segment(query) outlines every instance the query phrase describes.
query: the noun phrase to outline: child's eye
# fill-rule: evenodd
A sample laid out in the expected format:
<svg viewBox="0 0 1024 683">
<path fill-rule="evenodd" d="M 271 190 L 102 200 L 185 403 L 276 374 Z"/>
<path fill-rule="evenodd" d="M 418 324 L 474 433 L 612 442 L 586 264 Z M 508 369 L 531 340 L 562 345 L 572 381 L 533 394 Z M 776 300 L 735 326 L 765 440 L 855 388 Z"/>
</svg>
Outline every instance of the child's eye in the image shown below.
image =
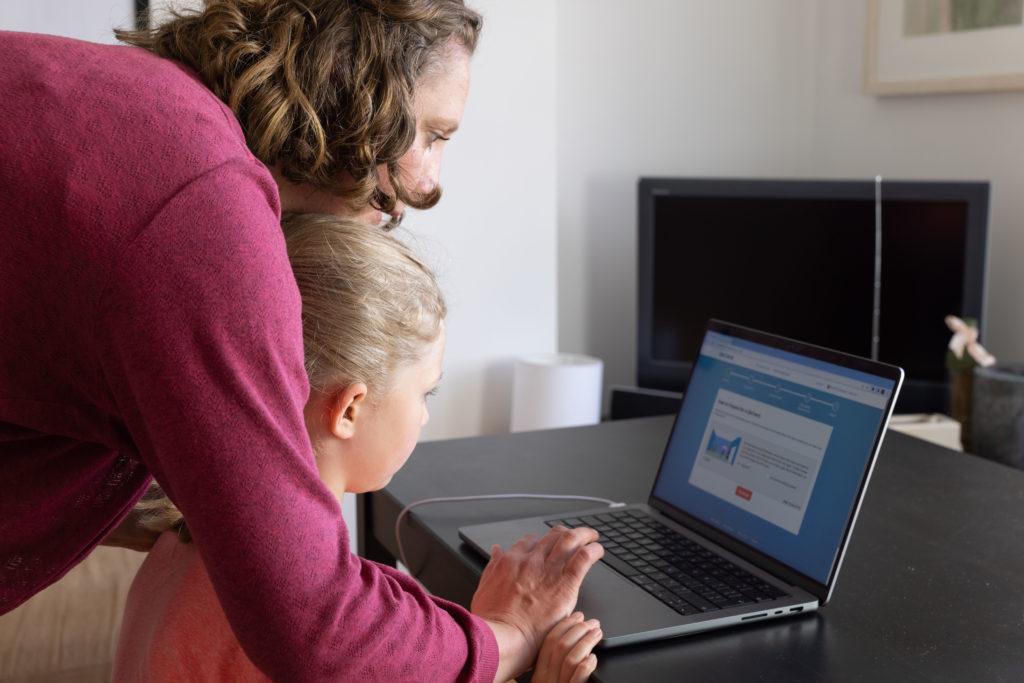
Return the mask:
<svg viewBox="0 0 1024 683">
<path fill-rule="evenodd" d="M 436 386 L 425 394 L 425 398 L 429 397 L 436 396 L 438 392 L 438 389 Z"/>
</svg>

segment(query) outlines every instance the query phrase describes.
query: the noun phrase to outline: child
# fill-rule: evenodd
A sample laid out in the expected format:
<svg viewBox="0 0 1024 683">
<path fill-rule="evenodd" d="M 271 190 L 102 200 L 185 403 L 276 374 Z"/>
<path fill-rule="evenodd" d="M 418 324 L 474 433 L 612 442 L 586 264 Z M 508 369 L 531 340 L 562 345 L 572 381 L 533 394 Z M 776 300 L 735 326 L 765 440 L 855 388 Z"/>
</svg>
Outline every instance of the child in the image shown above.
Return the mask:
<svg viewBox="0 0 1024 683">
<path fill-rule="evenodd" d="M 305 363 L 311 389 L 303 412 L 320 477 L 339 502 L 345 492 L 360 493 L 383 488 L 409 457 L 428 418 L 426 399 L 439 383 L 445 340 L 445 302 L 432 274 L 407 247 L 385 231 L 334 217 L 307 214 L 286 216 L 283 225 L 290 260 L 302 298 Z M 185 521 L 156 485 L 139 505 L 151 512 L 153 527 L 164 531 L 140 569 L 128 595 L 113 673 L 114 681 L 158 680 L 266 680 L 235 639 L 195 546 L 190 543 Z M 534 681 L 568 683 L 587 679 L 596 662 L 590 652 L 601 635 L 594 622 L 585 622 L 578 613 L 559 622 L 544 641 Z M 303 530 L 295 529 L 296 542 L 301 542 Z"/>
</svg>

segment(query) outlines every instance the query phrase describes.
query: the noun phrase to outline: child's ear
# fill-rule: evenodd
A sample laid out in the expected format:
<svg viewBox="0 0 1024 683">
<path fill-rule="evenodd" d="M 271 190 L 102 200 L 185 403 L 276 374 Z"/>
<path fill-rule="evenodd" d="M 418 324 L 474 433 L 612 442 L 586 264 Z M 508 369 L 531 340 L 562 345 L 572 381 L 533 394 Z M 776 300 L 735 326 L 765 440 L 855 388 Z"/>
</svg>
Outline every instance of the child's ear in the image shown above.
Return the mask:
<svg viewBox="0 0 1024 683">
<path fill-rule="evenodd" d="M 338 389 L 332 397 L 329 412 L 330 432 L 339 439 L 349 439 L 355 434 L 358 420 L 364 409 L 368 391 L 367 386 L 361 382 L 357 382 Z"/>
</svg>

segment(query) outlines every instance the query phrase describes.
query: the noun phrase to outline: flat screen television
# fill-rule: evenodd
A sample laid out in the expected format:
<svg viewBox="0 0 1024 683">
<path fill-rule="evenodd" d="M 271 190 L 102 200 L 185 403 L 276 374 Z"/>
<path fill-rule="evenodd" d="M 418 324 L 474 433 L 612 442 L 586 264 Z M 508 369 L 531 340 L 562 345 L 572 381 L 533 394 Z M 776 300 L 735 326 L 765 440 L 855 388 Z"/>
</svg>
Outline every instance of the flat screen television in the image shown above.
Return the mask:
<svg viewBox="0 0 1024 683">
<path fill-rule="evenodd" d="M 945 359 L 950 333 L 943 319 L 950 314 L 977 320 L 980 328 L 984 309 L 989 195 L 988 181 L 813 180 L 647 177 L 638 182 L 638 386 L 645 388 L 684 392 L 692 360 L 697 356 L 702 332 L 708 318 L 716 318 L 898 365 L 908 374 L 897 408 L 898 412 L 949 412 L 950 391 Z"/>
</svg>

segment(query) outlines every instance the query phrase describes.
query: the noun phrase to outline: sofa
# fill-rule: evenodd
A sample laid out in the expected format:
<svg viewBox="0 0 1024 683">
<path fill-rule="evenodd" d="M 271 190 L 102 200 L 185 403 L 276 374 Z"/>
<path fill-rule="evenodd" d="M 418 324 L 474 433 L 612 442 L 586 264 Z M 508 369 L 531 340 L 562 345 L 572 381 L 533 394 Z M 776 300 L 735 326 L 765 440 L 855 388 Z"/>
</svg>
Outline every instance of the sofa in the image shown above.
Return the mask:
<svg viewBox="0 0 1024 683">
<path fill-rule="evenodd" d="M 14 610 L 0 617 L 0 683 L 105 683 L 110 681 L 114 654 L 127 592 L 137 570 L 145 557 L 143 553 L 120 548 L 100 547 L 59 581 Z"/>
</svg>

